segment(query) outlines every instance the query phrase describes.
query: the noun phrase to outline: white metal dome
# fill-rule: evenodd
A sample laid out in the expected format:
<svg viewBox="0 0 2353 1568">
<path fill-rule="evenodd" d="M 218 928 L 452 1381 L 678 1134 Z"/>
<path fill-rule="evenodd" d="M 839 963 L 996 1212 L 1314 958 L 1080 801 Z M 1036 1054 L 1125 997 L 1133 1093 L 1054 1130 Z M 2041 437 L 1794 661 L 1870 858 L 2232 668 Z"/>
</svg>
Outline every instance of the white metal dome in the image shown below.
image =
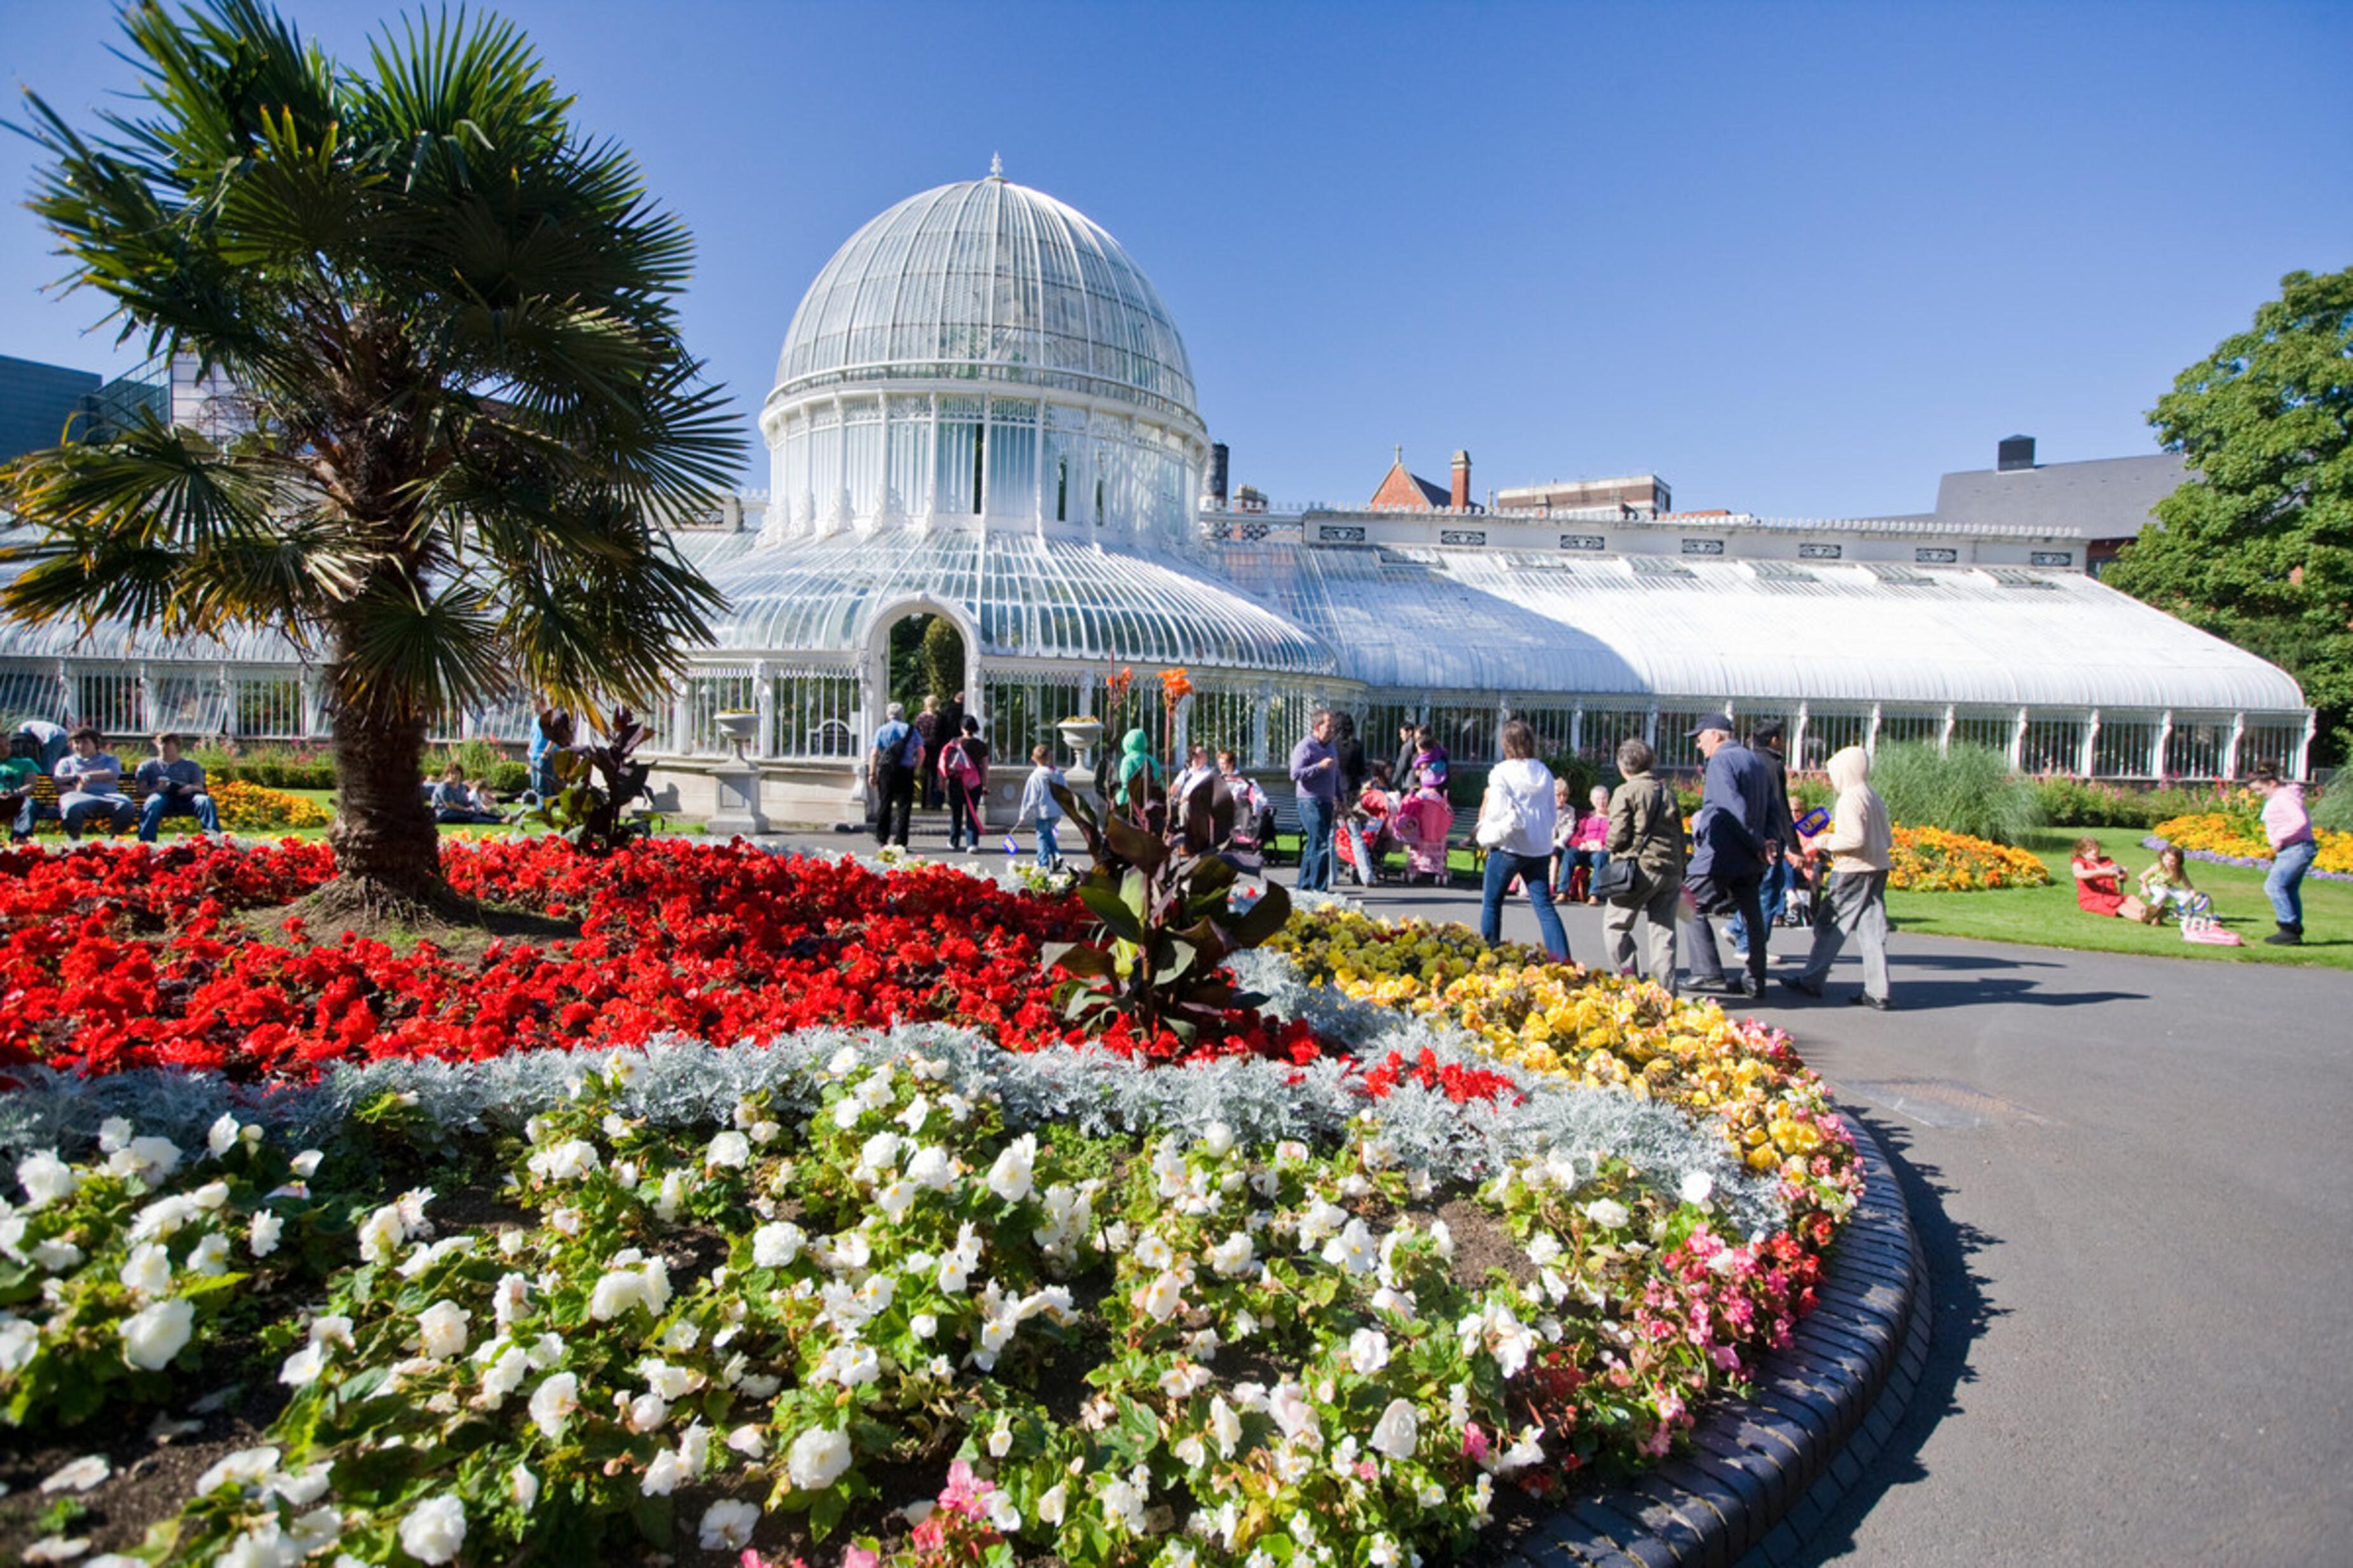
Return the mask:
<svg viewBox="0 0 2353 1568">
<path fill-rule="evenodd" d="M 1154 287 L 1115 239 L 1087 217 L 1052 197 L 993 174 L 983 180 L 945 184 L 906 199 L 864 225 L 831 258 L 805 295 L 784 342 L 771 406 L 813 390 L 858 383 L 965 380 L 1063 389 L 1130 403 L 1198 425 L 1189 362 L 1169 313 Z"/>
</svg>

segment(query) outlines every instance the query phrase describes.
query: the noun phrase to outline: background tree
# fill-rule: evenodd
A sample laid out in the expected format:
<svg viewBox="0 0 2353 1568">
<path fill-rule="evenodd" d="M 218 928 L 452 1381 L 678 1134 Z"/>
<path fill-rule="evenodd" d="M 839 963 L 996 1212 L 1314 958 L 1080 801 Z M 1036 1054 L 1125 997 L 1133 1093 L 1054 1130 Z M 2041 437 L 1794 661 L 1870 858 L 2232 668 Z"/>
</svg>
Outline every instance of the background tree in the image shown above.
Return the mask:
<svg viewBox="0 0 2353 1568">
<path fill-rule="evenodd" d="M 954 620 L 945 615 L 932 616 L 923 634 L 922 654 L 924 674 L 928 686 L 927 695 L 937 695 L 944 702 L 965 688 L 964 640 Z"/>
<path fill-rule="evenodd" d="M 2210 357 L 2184 371 L 2149 416 L 2166 448 L 2182 453 L 2196 473 L 2156 508 L 2156 519 L 2120 554 L 2105 581 L 2271 660 L 2296 677 L 2317 714 L 2316 760 L 2342 762 L 2353 749 L 2353 269 L 2318 277 L 2298 270 L 2283 279 L 2281 297 L 2260 307 L 2252 330 L 2225 340 Z"/>
<path fill-rule="evenodd" d="M 403 912 L 450 901 L 417 780 L 427 726 L 470 704 L 522 690 L 579 710 L 664 682 L 720 599 L 669 547 L 657 521 L 733 476 L 739 448 L 722 404 L 681 344 L 674 304 L 690 273 L 691 240 L 680 221 L 652 205 L 626 151 L 583 135 L 520 33 L 494 18 L 420 19 L 378 38 L 364 71 L 342 69 L 259 0 L 216 0 L 176 16 L 142 4 L 122 17 L 144 100 L 87 138 L 34 97 L 29 132 L 51 155 L 29 204 L 59 239 L 69 283 L 106 294 L 126 338 L 221 369 L 238 390 L 227 426 L 209 433 L 150 420 L 117 440 L 34 453 L 0 476 L 0 493 L 42 536 L 8 554 L 31 563 L 5 590 L 5 607 L 27 618 L 120 616 L 176 635 L 260 625 L 284 630 L 319 664 L 329 691 L 341 809 L 332 836 L 341 875 L 322 898 L 330 911 Z"/>
</svg>

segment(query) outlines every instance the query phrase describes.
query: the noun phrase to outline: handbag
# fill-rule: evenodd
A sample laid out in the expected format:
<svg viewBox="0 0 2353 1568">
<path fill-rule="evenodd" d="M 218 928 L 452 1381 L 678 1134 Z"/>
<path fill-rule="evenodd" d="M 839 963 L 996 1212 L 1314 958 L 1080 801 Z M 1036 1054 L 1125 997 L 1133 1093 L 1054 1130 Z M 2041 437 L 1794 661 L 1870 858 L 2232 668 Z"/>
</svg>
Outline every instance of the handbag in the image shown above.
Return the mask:
<svg viewBox="0 0 2353 1568">
<path fill-rule="evenodd" d="M 1490 786 L 1474 833 L 1475 843 L 1482 848 L 1492 851 L 1503 848 L 1505 844 L 1523 836 L 1526 826 L 1525 819 L 1516 800 L 1508 793 Z"/>
<path fill-rule="evenodd" d="M 1639 865 L 1632 853 L 1610 858 L 1599 870 L 1592 874 L 1589 884 L 1589 895 L 1596 900 L 1613 904 L 1635 901 L 1640 877 Z"/>
</svg>

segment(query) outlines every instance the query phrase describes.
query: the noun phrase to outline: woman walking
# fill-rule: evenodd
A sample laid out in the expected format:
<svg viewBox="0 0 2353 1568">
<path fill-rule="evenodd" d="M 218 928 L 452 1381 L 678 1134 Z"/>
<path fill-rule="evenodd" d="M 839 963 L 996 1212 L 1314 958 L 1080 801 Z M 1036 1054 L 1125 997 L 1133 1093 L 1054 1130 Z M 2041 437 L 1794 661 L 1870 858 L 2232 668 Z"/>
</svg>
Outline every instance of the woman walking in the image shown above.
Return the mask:
<svg viewBox="0 0 2353 1568">
<path fill-rule="evenodd" d="M 1891 1006 L 1886 952 L 1885 892 L 1892 848 L 1892 828 L 1883 803 L 1868 784 L 1870 760 L 1862 747 L 1850 746 L 1833 754 L 1825 765 L 1830 781 L 1838 793 L 1830 827 L 1803 845 L 1806 853 L 1829 852 L 1832 857 L 1825 897 L 1829 901 L 1829 918 L 1816 921 L 1810 954 L 1802 971 L 1786 983 L 1802 994 L 1820 998 L 1830 966 L 1849 935 L 1859 936 L 1864 973 L 1863 990 L 1850 1000 L 1884 1012 Z"/>
<path fill-rule="evenodd" d="M 1637 737 L 1620 744 L 1615 758 L 1623 781 L 1609 799 L 1606 848 L 1610 858 L 1634 858 L 1634 881 L 1626 894 L 1606 901 L 1602 917 L 1606 963 L 1621 973 L 1636 973 L 1635 923 L 1641 921 L 1646 975 L 1671 994 L 1677 994 L 1676 934 L 1677 905 L 1682 892 L 1686 846 L 1680 805 L 1672 788 L 1651 773 L 1655 759 L 1651 746 Z"/>
<path fill-rule="evenodd" d="M 1553 774 L 1535 755 L 1535 737 L 1526 721 L 1514 719 L 1504 725 L 1500 738 L 1504 759 L 1491 771 L 1480 818 L 1479 841 L 1486 852 L 1481 930 L 1483 940 L 1492 945 L 1502 941 L 1502 907 L 1514 878 L 1522 880 L 1534 910 L 1544 947 L 1556 963 L 1570 962 L 1566 933 L 1553 903 L 1549 875 L 1556 815 Z"/>
<path fill-rule="evenodd" d="M 2252 786 L 2264 800 L 2261 821 L 2274 853 L 2273 867 L 2264 882 L 2264 890 L 2274 905 L 2277 931 L 2263 940 L 2266 945 L 2299 945 L 2304 938 L 2300 885 L 2317 856 L 2316 843 L 2300 784 L 2282 779 L 2275 765 L 2260 763 L 2252 775 Z"/>
</svg>

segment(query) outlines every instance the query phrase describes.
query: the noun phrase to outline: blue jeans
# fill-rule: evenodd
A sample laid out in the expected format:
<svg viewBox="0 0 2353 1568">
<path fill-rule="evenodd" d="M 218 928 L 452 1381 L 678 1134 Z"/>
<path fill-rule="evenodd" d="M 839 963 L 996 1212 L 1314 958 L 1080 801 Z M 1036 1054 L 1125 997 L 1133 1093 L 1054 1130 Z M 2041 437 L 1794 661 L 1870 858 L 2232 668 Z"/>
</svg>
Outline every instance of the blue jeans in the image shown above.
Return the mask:
<svg viewBox="0 0 2353 1568">
<path fill-rule="evenodd" d="M 1299 875 L 1296 886 L 1301 890 L 1331 891 L 1334 876 L 1333 836 L 1335 828 L 1335 804 L 1304 792 L 1297 796 L 1302 835 L 1302 846 Z"/>
<path fill-rule="evenodd" d="M 1060 859 L 1058 843 L 1055 820 L 1041 819 L 1037 824 L 1036 863 L 1042 868 L 1050 867 Z"/>
<path fill-rule="evenodd" d="M 1376 879 L 1367 837 L 1362 826 L 1352 816 L 1343 819 L 1341 826 L 1350 840 L 1354 871 L 1359 885 L 1371 886 Z"/>
<path fill-rule="evenodd" d="M 2276 850 L 2272 868 L 2264 880 L 2264 889 L 2272 902 L 2278 924 L 2301 928 L 2302 921 L 2300 885 L 2317 856 L 2316 845 L 2308 839 Z"/>
<path fill-rule="evenodd" d="M 83 831 L 96 822 L 104 822 L 116 833 L 130 830 L 139 820 L 139 808 L 124 795 L 111 794 L 96 794 L 76 791 L 62 795 L 58 804 L 58 810 L 69 837 L 78 839 Z"/>
<path fill-rule="evenodd" d="M 1767 932 L 1777 923 L 1790 881 L 1790 869 L 1786 860 L 1777 858 L 1767 869 L 1759 884 L 1758 901 Z M 1748 945 L 1746 917 L 1736 912 L 1727 922 L 1726 933 L 1733 944 L 1745 952 Z"/>
<path fill-rule="evenodd" d="M 1534 910 L 1543 946 L 1555 962 L 1569 963 L 1567 937 L 1551 896 L 1548 856 L 1520 856 L 1508 851 L 1492 850 L 1486 855 L 1481 922 L 1482 938 L 1492 946 L 1501 941 L 1503 904 L 1514 877 L 1521 879 Z"/>
<path fill-rule="evenodd" d="M 138 836 L 141 841 L 152 843 L 157 839 L 161 822 L 168 816 L 192 816 L 195 817 L 203 833 L 218 836 L 222 830 L 214 801 L 208 794 L 200 793 L 192 796 L 169 796 L 158 793 L 148 795 L 142 808 Z"/>
</svg>

